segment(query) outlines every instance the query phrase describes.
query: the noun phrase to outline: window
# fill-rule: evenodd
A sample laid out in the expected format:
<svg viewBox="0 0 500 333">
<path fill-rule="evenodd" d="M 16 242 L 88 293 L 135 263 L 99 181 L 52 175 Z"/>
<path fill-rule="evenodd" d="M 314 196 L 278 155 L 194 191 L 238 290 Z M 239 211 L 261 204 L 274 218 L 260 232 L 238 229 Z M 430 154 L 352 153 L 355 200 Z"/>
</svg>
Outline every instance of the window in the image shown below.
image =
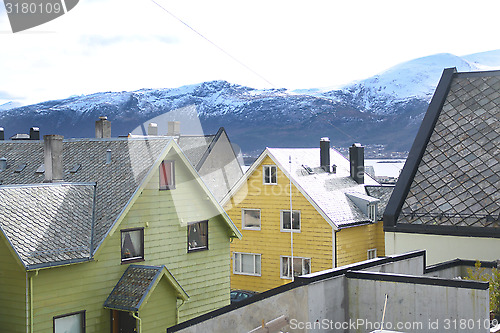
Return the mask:
<svg viewBox="0 0 500 333">
<path fill-rule="evenodd" d="M 311 273 L 311 259 L 309 258 L 293 257 L 293 277 Z M 291 265 L 292 261 L 291 262 L 291 257 L 287 256 L 281 256 L 281 278 L 287 278 L 291 279 L 292 277 L 291 273 L 292 269 Z"/>
<path fill-rule="evenodd" d="M 233 274 L 239 274 L 248 275 L 261 276 L 261 254 L 243 253 L 234 253 L 233 268 Z"/>
<path fill-rule="evenodd" d="M 140 261 L 144 260 L 144 228 L 139 228 L 135 229 L 121 230 L 121 262 L 129 262 Z"/>
<path fill-rule="evenodd" d="M 263 183 L 269 185 L 273 185 L 277 184 L 277 167 L 273 165 L 267 165 L 263 166 Z"/>
<path fill-rule="evenodd" d="M 261 214 L 260 210 L 256 209 L 242 209 L 242 228 L 245 229 L 256 230 L 260 230 L 261 226 L 261 218 L 260 214 Z"/>
<path fill-rule="evenodd" d="M 293 211 L 291 224 L 290 221 L 290 211 L 288 210 L 282 210 L 281 213 L 281 231 L 290 231 L 292 230 L 296 232 L 300 232 L 300 211 Z M 289 226 L 292 225 L 292 228 Z"/>
<path fill-rule="evenodd" d="M 369 249 L 367 252 L 367 259 L 373 259 L 377 257 L 377 250 L 376 248 L 374 249 Z"/>
<path fill-rule="evenodd" d="M 188 231 L 188 252 L 203 250 L 208 250 L 208 221 L 204 221 L 200 222 L 189 224 L 187 229 Z"/>
<path fill-rule="evenodd" d="M 64 333 L 68 332 L 75 333 L 85 333 L 85 311 L 78 312 L 54 317 L 53 318 L 53 329 L 54 333 Z"/>
<path fill-rule="evenodd" d="M 377 205 L 375 204 L 371 204 L 369 205 L 368 206 L 368 215 L 369 219 L 373 222 L 376 222 L 377 214 Z"/>
<path fill-rule="evenodd" d="M 160 164 L 160 190 L 168 190 L 175 189 L 175 166 L 174 161 L 170 161 L 166 160 Z"/>
</svg>

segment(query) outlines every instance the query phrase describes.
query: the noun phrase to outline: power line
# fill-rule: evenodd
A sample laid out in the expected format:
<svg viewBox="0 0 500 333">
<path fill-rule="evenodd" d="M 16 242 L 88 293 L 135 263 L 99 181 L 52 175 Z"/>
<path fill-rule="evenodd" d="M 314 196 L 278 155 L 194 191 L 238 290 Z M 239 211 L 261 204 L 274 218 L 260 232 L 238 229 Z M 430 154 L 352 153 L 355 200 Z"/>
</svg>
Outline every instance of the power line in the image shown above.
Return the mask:
<svg viewBox="0 0 500 333">
<path fill-rule="evenodd" d="M 184 25 L 195 33 L 202 38 L 222 52 L 226 55 L 245 68 L 275 88 L 278 88 L 274 84 L 254 70 L 238 59 L 225 50 L 221 47 L 216 44 L 192 27 L 187 23 L 167 9 L 154 0 L 150 0 L 163 10 Z"/>
</svg>

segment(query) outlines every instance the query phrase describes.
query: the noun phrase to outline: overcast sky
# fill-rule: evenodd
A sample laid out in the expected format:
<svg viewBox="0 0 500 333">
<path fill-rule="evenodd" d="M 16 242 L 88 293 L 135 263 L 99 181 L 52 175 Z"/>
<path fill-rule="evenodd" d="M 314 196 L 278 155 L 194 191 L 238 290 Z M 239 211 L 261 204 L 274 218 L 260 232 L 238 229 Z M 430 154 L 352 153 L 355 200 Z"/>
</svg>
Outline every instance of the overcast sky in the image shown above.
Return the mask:
<svg viewBox="0 0 500 333">
<path fill-rule="evenodd" d="M 433 54 L 446 52 L 461 56 L 500 48 L 498 20 L 500 1 L 397 0 L 393 1 L 354 1 L 316 0 L 304 1 L 258 0 L 250 1 L 228 0 L 157 0 L 170 14 L 150 0 L 80 0 L 79 4 L 66 14 L 50 22 L 24 32 L 13 34 L 4 6 L 0 4 L 0 105 L 13 99 L 25 104 L 103 91 L 137 90 L 143 88 L 169 88 L 219 79 L 256 88 L 316 88 L 342 85 L 351 81 L 366 78 L 405 61 Z M 240 62 L 235 60 L 188 28 L 171 14 L 176 16 Z"/>
</svg>

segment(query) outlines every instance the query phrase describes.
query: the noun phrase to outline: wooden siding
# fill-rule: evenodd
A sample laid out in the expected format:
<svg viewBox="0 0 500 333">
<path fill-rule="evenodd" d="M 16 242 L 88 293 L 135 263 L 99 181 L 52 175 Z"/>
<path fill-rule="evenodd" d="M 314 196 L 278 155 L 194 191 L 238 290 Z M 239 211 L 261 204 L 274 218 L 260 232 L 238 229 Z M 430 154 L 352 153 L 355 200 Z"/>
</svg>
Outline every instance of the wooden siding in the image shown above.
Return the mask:
<svg viewBox="0 0 500 333">
<path fill-rule="evenodd" d="M 243 235 L 241 240 L 234 240 L 231 246 L 231 253 L 238 252 L 261 254 L 261 276 L 251 276 L 231 273 L 231 288 L 251 290 L 261 292 L 292 281 L 280 278 L 280 256 L 290 256 L 290 232 L 281 232 L 280 225 L 280 218 L 281 210 L 290 210 L 289 189 L 289 180 L 278 167 L 278 185 L 263 185 L 262 165 L 276 165 L 270 158 L 266 157 L 249 178 L 245 186 L 240 189 L 226 205 L 226 211 Z M 299 191 L 293 185 L 292 190 L 292 200 L 293 210 L 301 211 L 301 233 L 294 233 L 294 256 L 311 258 L 311 272 L 332 268 L 332 228 Z M 261 209 L 261 230 L 242 230 L 242 208 Z"/>
<path fill-rule="evenodd" d="M 165 309 L 169 309 L 176 308 L 176 296 L 174 290 L 165 277 L 158 283 L 151 296 L 142 307 L 139 315 L 142 322 L 142 332 L 161 333 L 166 333 L 166 328 L 176 324 L 176 313 L 171 311 L 165 311 Z"/>
<path fill-rule="evenodd" d="M 121 264 L 120 239 L 120 229 L 144 227 L 145 250 L 145 261 L 137 263 L 155 266 L 165 265 L 191 298 L 180 309 L 180 320 L 183 321 L 229 304 L 230 276 L 230 267 L 229 228 L 211 202 L 176 154 L 172 153 L 166 159 L 176 159 L 176 189 L 169 191 L 159 191 L 159 174 L 157 170 L 116 231 L 108 236 L 92 262 L 52 268 L 29 273 L 33 278 L 34 318 L 34 332 L 52 332 L 53 317 L 79 311 L 86 310 L 86 332 L 110 332 L 110 310 L 103 309 L 104 302 L 122 275 L 128 265 Z M 187 253 L 187 222 L 208 219 L 209 250 Z M 8 300 L 9 307 L 14 303 L 25 312 L 25 294 L 25 275 L 14 270 L 7 272 L 3 269 L 7 276 L 2 281 L 12 281 L 16 288 L 16 301 Z M 176 304 L 165 299 L 172 308 L 163 309 L 162 318 L 176 318 Z M 13 327 L 19 323 L 25 325 L 26 320 L 24 316 L 20 321 L 16 318 L 15 325 L 1 327 Z M 12 262 L 5 262 L 6 258 L 2 258 L 6 267 L 16 267 Z M 150 324 L 145 322 L 150 314 L 146 310 L 143 327 Z M 12 311 L 12 318 L 21 314 L 20 309 L 16 312 Z M 158 302 L 155 297 L 150 302 Z M 7 322 L 15 322 L 9 318 Z"/>
<path fill-rule="evenodd" d="M 385 246 L 382 240 L 384 236 L 382 221 L 378 223 L 342 229 L 336 232 L 337 266 L 341 266 L 361 261 L 367 260 L 367 250 L 377 248 L 377 256 L 385 256 Z"/>
<path fill-rule="evenodd" d="M 13 256 L 15 256 L 2 233 L 0 239 L 0 301 L 2 305 L 2 311 L 0 315 L 0 323 L 1 331 L 6 332 L 26 332 L 26 274 L 18 260 Z"/>
</svg>

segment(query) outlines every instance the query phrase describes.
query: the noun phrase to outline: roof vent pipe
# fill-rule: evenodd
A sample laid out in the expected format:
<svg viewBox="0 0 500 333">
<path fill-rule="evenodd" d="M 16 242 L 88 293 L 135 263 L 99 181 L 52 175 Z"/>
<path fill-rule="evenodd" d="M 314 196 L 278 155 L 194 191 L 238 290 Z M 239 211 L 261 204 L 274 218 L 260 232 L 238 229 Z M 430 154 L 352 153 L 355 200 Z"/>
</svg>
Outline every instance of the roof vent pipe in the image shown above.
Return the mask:
<svg viewBox="0 0 500 333">
<path fill-rule="evenodd" d="M 180 134 L 180 121 L 169 121 L 168 124 L 168 129 L 167 136 L 179 136 Z"/>
<path fill-rule="evenodd" d="M 359 184 L 364 184 L 364 147 L 359 143 L 354 143 L 349 149 L 350 170 L 350 174 L 351 178 L 355 180 Z"/>
<path fill-rule="evenodd" d="M 4 132 L 4 128 L 2 127 L 0 127 L 0 140 L 3 140 L 1 141 L 5 140 Z"/>
<path fill-rule="evenodd" d="M 44 182 L 58 182 L 63 180 L 63 165 L 62 160 L 63 144 L 63 136 L 59 135 L 44 135 L 44 156 L 45 178 Z"/>
<path fill-rule="evenodd" d="M 95 132 L 96 138 L 111 138 L 111 122 L 107 120 L 107 116 L 101 116 L 95 123 Z"/>
<path fill-rule="evenodd" d="M 149 123 L 148 128 L 148 136 L 157 136 L 158 134 L 158 125 L 155 123 Z"/>
<path fill-rule="evenodd" d="M 5 157 L 1 157 L 3 158 L 0 158 L 0 171 L 2 171 L 6 170 L 7 166 L 7 159 Z"/>
<path fill-rule="evenodd" d="M 322 137 L 320 141 L 320 165 L 323 170 L 327 172 L 330 172 L 330 141 L 328 137 Z"/>
<path fill-rule="evenodd" d="M 30 140 L 40 140 L 40 131 L 38 127 L 31 127 L 29 137 L 30 135 Z"/>
<path fill-rule="evenodd" d="M 106 152 L 106 164 L 110 164 L 111 162 L 111 151 L 112 153 L 111 149 L 108 149 Z"/>
</svg>

